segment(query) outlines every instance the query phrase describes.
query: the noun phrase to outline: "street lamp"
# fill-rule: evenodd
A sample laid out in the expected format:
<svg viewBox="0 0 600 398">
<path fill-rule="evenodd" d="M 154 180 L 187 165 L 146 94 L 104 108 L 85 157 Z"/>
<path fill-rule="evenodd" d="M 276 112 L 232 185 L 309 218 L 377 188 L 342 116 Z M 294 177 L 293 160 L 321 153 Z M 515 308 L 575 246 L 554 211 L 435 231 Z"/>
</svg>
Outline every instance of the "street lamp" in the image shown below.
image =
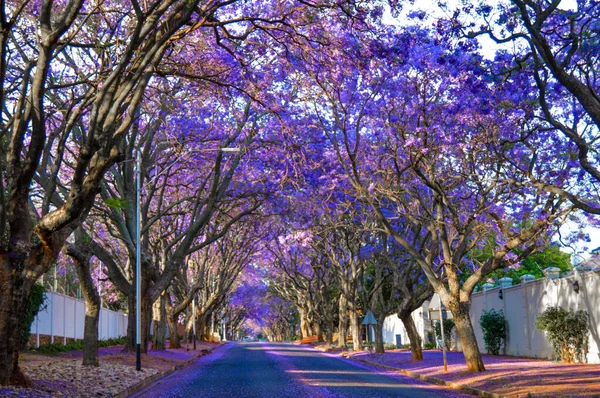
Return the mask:
<svg viewBox="0 0 600 398">
<path fill-rule="evenodd" d="M 138 149 L 136 152 L 136 237 L 136 274 L 135 278 L 136 294 L 136 370 L 141 372 L 141 283 L 141 187 L 141 153 Z M 240 148 L 230 147 L 221 147 L 221 148 L 198 150 L 191 151 L 191 153 L 199 152 L 218 151 L 229 153 L 240 152 Z M 149 182 L 163 174 L 170 166 L 162 172 L 156 175 Z M 196 348 L 195 337 L 195 321 L 194 324 L 194 349 Z M 181 160 L 179 156 L 171 165 Z"/>
<path fill-rule="evenodd" d="M 136 370 L 141 371 L 141 302 L 141 226 L 140 228 L 141 220 L 141 157 L 139 149 L 136 153 Z"/>
</svg>

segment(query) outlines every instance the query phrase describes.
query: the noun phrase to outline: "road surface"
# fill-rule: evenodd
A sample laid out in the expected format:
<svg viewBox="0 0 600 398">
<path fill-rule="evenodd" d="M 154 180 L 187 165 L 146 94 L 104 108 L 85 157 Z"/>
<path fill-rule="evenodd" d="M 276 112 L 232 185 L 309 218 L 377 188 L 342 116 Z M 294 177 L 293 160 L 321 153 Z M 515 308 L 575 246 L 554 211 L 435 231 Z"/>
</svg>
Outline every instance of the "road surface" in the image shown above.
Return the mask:
<svg viewBox="0 0 600 398">
<path fill-rule="evenodd" d="M 375 369 L 356 364 L 349 360 L 342 360 L 305 347 L 288 344 L 257 343 L 229 343 L 219 348 L 209 355 L 201 358 L 188 366 L 155 383 L 138 393 L 133 397 L 209 397 L 238 398 L 247 397 L 270 398 L 291 397 L 296 398 L 307 397 L 361 397 L 455 398 L 469 396 L 399 375 L 393 376 L 382 374 Z"/>
</svg>

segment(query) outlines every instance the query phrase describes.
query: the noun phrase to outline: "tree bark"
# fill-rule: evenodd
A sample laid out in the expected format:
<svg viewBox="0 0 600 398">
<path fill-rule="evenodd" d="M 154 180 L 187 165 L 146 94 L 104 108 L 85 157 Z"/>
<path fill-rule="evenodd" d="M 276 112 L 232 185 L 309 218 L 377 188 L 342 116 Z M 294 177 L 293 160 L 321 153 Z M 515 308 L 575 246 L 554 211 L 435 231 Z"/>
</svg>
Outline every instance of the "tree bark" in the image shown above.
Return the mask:
<svg viewBox="0 0 600 398">
<path fill-rule="evenodd" d="M 85 302 L 84 338 L 83 343 L 83 355 L 82 366 L 99 366 L 98 355 L 98 332 L 99 314 L 101 306 L 101 299 L 97 289 L 92 279 L 89 262 L 92 256 L 91 251 L 86 249 L 81 230 L 75 232 L 76 240 L 76 244 L 67 246 L 66 253 L 73 259 Z"/>
<path fill-rule="evenodd" d="M 383 335 L 383 325 L 385 318 L 386 317 L 378 317 L 377 320 L 377 324 L 373 326 L 375 330 L 375 353 L 380 354 L 384 354 L 385 352 L 384 348 Z M 367 327 L 367 331 L 368 333 L 368 329 Z"/>
<path fill-rule="evenodd" d="M 348 322 L 347 305 L 347 301 L 344 295 L 341 295 L 339 301 L 339 313 L 338 336 L 338 347 L 343 348 L 347 347 L 346 340 L 347 342 L 347 326 Z"/>
<path fill-rule="evenodd" d="M 302 338 L 308 337 L 312 336 L 312 331 L 311 329 L 309 320 L 307 318 L 307 314 L 306 310 L 302 309 L 299 308 L 300 320 L 301 320 L 300 327 Z"/>
<path fill-rule="evenodd" d="M 317 341 L 320 342 L 324 342 L 323 335 L 321 327 L 321 325 L 318 321 L 314 321 L 316 322 L 313 322 L 313 330 L 315 334 L 317 337 Z"/>
<path fill-rule="evenodd" d="M 193 338 L 193 332 L 194 322 L 196 322 L 196 319 L 195 319 L 190 315 L 186 324 L 185 329 L 185 338 L 187 343 L 191 343 Z"/>
<path fill-rule="evenodd" d="M 148 302 L 146 294 L 145 284 L 142 283 L 140 318 L 140 324 L 141 333 L 140 337 L 141 353 L 147 353 L 149 329 L 151 320 L 151 304 Z M 136 352 L 136 296 L 132 295 L 128 297 L 128 309 L 130 321 L 128 321 L 127 336 L 127 343 L 124 351 Z"/>
<path fill-rule="evenodd" d="M 169 348 L 180 348 L 180 336 L 178 335 L 177 324 L 178 318 L 178 314 L 173 314 L 173 307 L 171 303 L 170 296 L 166 295 L 165 307 L 167 327 L 168 327 L 170 336 L 169 339 Z"/>
<path fill-rule="evenodd" d="M 325 330 L 326 344 L 330 347 L 333 343 L 333 330 L 334 328 L 333 319 L 328 319 L 325 325 Z"/>
<path fill-rule="evenodd" d="M 422 340 L 419 334 L 413 319 L 410 312 L 407 314 L 398 314 L 407 332 L 409 338 L 411 349 L 412 360 L 423 360 L 422 345 Z"/>
<path fill-rule="evenodd" d="M 166 338 L 166 331 L 167 327 L 166 323 L 166 292 L 162 293 L 158 301 L 158 311 L 156 311 L 155 323 L 154 327 L 153 340 L 152 348 L 156 350 L 166 350 L 166 344 L 165 342 Z"/>
<path fill-rule="evenodd" d="M 455 310 L 451 308 L 455 324 L 456 329 L 462 345 L 463 352 L 466 362 L 468 370 L 472 372 L 481 372 L 486 370 L 483 363 L 469 315 L 469 304 L 460 303 Z"/>
<path fill-rule="evenodd" d="M 169 338 L 169 348 L 175 349 L 180 348 L 181 348 L 180 337 L 178 334 L 177 325 L 177 321 L 169 317 L 167 317 L 167 323 L 169 330 L 170 337 Z"/>
<path fill-rule="evenodd" d="M 0 339 L 0 364 L 6 366 L 0 366 L 0 385 L 9 385 L 30 386 L 29 382 L 18 366 L 19 350 L 21 339 L 21 330 L 22 316 L 32 284 L 29 280 L 7 274 L 3 265 L 1 265 L 0 275 L 0 336 L 7 336 L 7 339 Z"/>
<path fill-rule="evenodd" d="M 363 349 L 361 338 L 361 326 L 359 321 L 358 316 L 354 308 L 350 309 L 350 324 L 352 336 L 353 344 L 353 351 L 359 351 Z"/>
<path fill-rule="evenodd" d="M 100 304 L 100 299 L 98 295 L 98 303 L 96 303 L 86 297 L 85 300 L 85 314 L 84 329 L 83 352 L 83 356 L 82 365 L 87 366 L 99 366 L 98 355 L 98 328 Z M 86 295 L 84 292 L 84 298 Z"/>
</svg>

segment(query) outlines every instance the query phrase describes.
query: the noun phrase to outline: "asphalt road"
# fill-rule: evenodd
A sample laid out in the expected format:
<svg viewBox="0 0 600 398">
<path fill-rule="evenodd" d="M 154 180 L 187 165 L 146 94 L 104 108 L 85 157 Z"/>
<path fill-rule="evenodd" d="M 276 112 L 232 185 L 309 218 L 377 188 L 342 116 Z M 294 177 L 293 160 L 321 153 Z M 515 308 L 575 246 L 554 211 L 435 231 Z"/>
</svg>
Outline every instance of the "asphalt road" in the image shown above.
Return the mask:
<svg viewBox="0 0 600 398">
<path fill-rule="evenodd" d="M 341 360 L 304 347 L 287 344 L 255 343 L 230 343 L 207 356 L 203 357 L 187 367 L 151 385 L 139 393 L 134 397 L 222 397 L 226 398 L 249 397 L 267 398 L 292 397 L 370 397 L 453 398 L 463 395 L 401 376 L 390 376 L 374 372 L 367 367 L 355 365 L 348 360 Z"/>
</svg>

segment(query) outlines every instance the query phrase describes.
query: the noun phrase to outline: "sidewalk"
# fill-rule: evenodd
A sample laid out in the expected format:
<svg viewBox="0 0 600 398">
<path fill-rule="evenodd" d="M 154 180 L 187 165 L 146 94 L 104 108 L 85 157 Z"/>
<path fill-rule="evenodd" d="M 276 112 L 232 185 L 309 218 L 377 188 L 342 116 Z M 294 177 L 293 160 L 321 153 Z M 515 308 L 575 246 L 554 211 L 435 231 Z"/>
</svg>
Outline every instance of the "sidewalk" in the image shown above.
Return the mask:
<svg viewBox="0 0 600 398">
<path fill-rule="evenodd" d="M 402 350 L 386 350 L 385 355 L 369 354 L 365 352 L 345 353 L 343 355 L 353 359 L 369 363 L 387 366 L 442 380 L 508 397 L 600 397 L 600 364 L 565 364 L 542 360 L 502 356 L 482 355 L 486 371 L 481 373 L 471 373 L 467 371 L 463 354 L 459 352 L 447 352 L 448 372 L 443 372 L 443 362 L 441 350 L 423 350 L 424 361 L 412 361 L 410 351 Z"/>
<path fill-rule="evenodd" d="M 31 353 L 23 353 L 20 357 L 20 365 L 22 369 L 32 382 L 32 388 L 0 387 L 0 396 L 5 397 L 113 397 L 122 395 L 141 383 L 153 380 L 180 367 L 213 350 L 218 344 L 203 342 L 197 342 L 197 347 L 194 351 L 191 346 L 188 352 L 184 344 L 182 349 L 148 350 L 148 354 L 142 354 L 142 371 L 136 371 L 135 366 L 136 357 L 135 353 L 122 353 L 123 346 L 99 348 L 99 367 L 85 367 L 81 365 L 83 351 L 74 351 L 54 356 L 50 356 Z"/>
</svg>

